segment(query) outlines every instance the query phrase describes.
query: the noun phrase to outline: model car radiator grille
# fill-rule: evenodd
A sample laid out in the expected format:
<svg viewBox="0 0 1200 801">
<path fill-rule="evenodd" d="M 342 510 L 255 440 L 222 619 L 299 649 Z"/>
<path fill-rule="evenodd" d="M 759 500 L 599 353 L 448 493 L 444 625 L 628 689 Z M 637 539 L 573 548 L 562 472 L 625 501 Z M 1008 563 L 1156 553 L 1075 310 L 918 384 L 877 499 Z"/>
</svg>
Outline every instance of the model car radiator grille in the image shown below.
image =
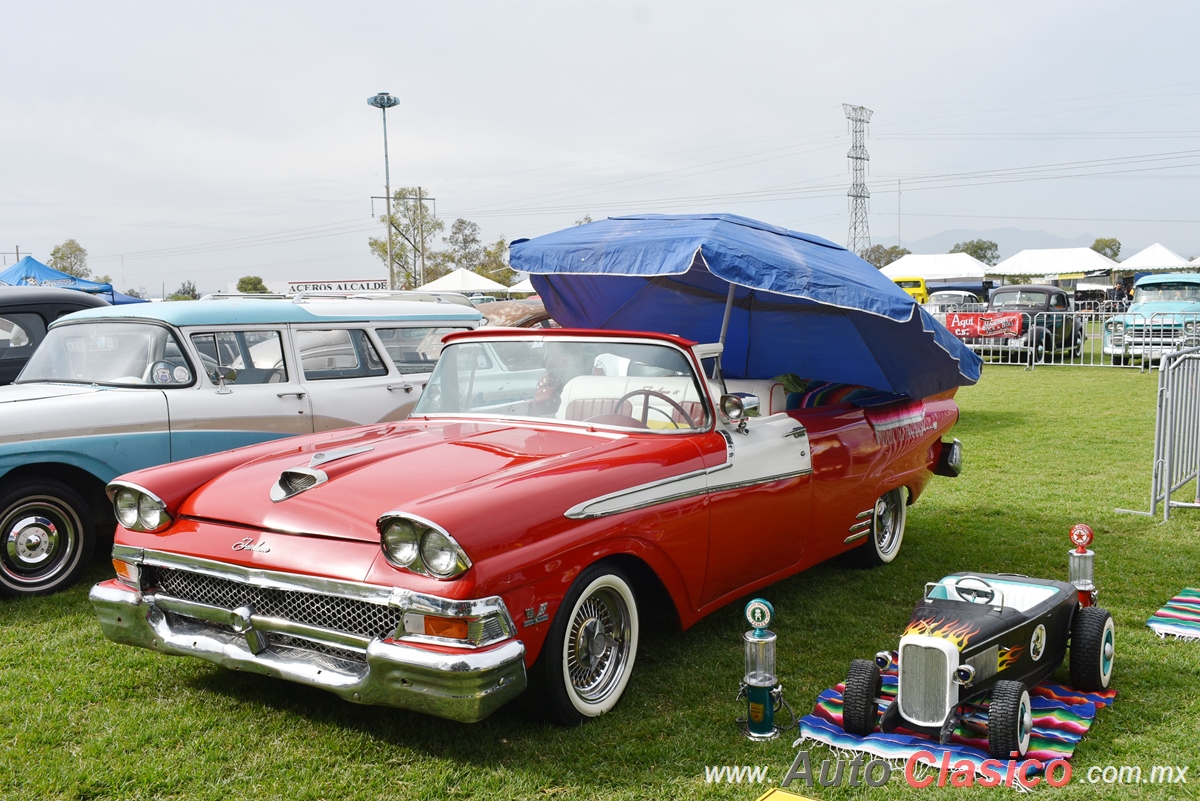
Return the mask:
<svg viewBox="0 0 1200 801">
<path fill-rule="evenodd" d="M 358 635 L 369 639 L 388 636 L 402 625 L 403 611 L 396 608 L 348 598 L 291 590 L 257 587 L 238 582 L 183 570 L 155 567 L 147 570 L 148 585 L 157 587 L 166 595 L 188 601 L 229 609 L 250 605 L 259 614 L 283 619 L 319 628 Z M 354 653 L 337 648 L 339 656 Z"/>
<path fill-rule="evenodd" d="M 911 721 L 928 725 L 941 724 L 947 712 L 946 704 L 949 676 L 945 653 L 938 649 L 906 644 L 900 652 L 900 678 L 899 697 L 903 716 Z"/>
</svg>

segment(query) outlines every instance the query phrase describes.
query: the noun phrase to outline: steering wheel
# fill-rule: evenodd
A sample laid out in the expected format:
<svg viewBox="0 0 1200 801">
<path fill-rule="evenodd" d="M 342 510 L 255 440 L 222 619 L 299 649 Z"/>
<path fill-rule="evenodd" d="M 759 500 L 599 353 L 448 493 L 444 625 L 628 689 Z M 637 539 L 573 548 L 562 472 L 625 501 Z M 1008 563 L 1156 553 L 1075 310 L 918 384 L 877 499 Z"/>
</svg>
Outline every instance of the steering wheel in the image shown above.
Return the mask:
<svg viewBox="0 0 1200 801">
<path fill-rule="evenodd" d="M 662 400 L 678 411 L 690 428 L 698 428 L 694 421 L 683 407 L 679 403 L 663 393 L 657 391 L 644 389 L 637 389 L 627 393 L 617 401 L 615 408 L 619 409 L 625 401 L 639 395 L 645 396 L 640 422 L 648 425 L 648 419 L 649 413 L 652 408 L 665 415 L 675 428 L 680 428 L 679 424 L 662 410 L 655 407 L 651 407 L 649 402 L 651 398 L 657 398 Z"/>
<path fill-rule="evenodd" d="M 1002 605 L 1002 595 L 999 589 L 978 576 L 967 575 L 959 578 L 954 582 L 953 589 L 956 595 L 963 601 L 974 604 L 993 605 Z"/>
</svg>

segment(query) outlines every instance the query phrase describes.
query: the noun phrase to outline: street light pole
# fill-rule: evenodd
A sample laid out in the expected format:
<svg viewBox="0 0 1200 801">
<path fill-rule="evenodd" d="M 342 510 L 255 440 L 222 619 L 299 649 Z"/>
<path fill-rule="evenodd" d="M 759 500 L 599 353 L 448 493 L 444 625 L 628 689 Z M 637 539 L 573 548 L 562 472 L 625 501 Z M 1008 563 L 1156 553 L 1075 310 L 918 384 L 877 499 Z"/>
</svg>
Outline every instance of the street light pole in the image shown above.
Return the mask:
<svg viewBox="0 0 1200 801">
<path fill-rule="evenodd" d="M 389 289 L 396 289 L 395 285 L 392 255 L 392 226 L 390 176 L 386 122 L 386 110 L 398 104 L 399 100 L 386 92 L 381 92 L 367 99 L 368 104 L 381 110 L 383 121 L 384 153 L 385 157 L 385 173 L 387 244 L 387 255 L 388 283 Z"/>
</svg>

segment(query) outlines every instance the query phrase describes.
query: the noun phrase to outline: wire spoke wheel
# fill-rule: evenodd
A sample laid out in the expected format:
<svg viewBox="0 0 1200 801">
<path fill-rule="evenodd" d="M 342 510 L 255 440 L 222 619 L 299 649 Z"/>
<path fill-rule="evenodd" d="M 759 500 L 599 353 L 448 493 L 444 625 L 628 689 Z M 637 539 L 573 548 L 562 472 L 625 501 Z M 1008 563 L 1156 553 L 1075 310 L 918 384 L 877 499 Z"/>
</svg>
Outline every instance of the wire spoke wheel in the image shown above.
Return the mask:
<svg viewBox="0 0 1200 801">
<path fill-rule="evenodd" d="M 573 725 L 608 712 L 619 701 L 630 679 L 637 652 L 640 628 L 637 602 L 630 582 L 620 568 L 611 563 L 601 562 L 586 569 L 577 578 L 558 609 L 537 662 L 531 670 L 531 684 L 542 702 L 541 712 L 562 725 Z"/>
<path fill-rule="evenodd" d="M 628 607 L 620 595 L 609 589 L 603 589 L 585 599 L 578 609 L 572 621 L 566 644 L 566 663 L 572 686 L 579 697 L 588 703 L 599 703 L 607 697 L 622 674 L 630 652 L 630 617 Z"/>
</svg>

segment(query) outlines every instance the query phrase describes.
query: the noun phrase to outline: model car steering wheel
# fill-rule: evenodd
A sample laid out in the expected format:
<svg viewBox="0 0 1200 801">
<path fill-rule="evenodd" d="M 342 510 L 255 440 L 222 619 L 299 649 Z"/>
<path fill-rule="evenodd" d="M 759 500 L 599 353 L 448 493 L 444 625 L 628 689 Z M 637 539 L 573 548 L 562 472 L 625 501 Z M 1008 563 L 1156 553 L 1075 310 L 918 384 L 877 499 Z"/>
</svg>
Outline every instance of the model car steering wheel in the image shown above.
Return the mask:
<svg viewBox="0 0 1200 801">
<path fill-rule="evenodd" d="M 650 405 L 650 398 L 657 398 L 666 402 L 678 412 L 689 427 L 694 429 L 698 427 L 682 405 L 663 393 L 657 391 L 645 389 L 639 389 L 628 392 L 617 401 L 615 408 L 620 408 L 624 402 L 636 396 L 640 395 L 645 397 L 640 421 L 648 425 L 649 410 L 654 409 L 668 418 L 675 428 L 680 428 L 679 424 L 664 411 Z"/>
<path fill-rule="evenodd" d="M 983 579 L 977 576 L 967 575 L 959 578 L 954 582 L 953 589 L 960 599 L 968 603 L 986 605 L 1002 605 L 1002 596 L 1000 590 Z"/>
</svg>

